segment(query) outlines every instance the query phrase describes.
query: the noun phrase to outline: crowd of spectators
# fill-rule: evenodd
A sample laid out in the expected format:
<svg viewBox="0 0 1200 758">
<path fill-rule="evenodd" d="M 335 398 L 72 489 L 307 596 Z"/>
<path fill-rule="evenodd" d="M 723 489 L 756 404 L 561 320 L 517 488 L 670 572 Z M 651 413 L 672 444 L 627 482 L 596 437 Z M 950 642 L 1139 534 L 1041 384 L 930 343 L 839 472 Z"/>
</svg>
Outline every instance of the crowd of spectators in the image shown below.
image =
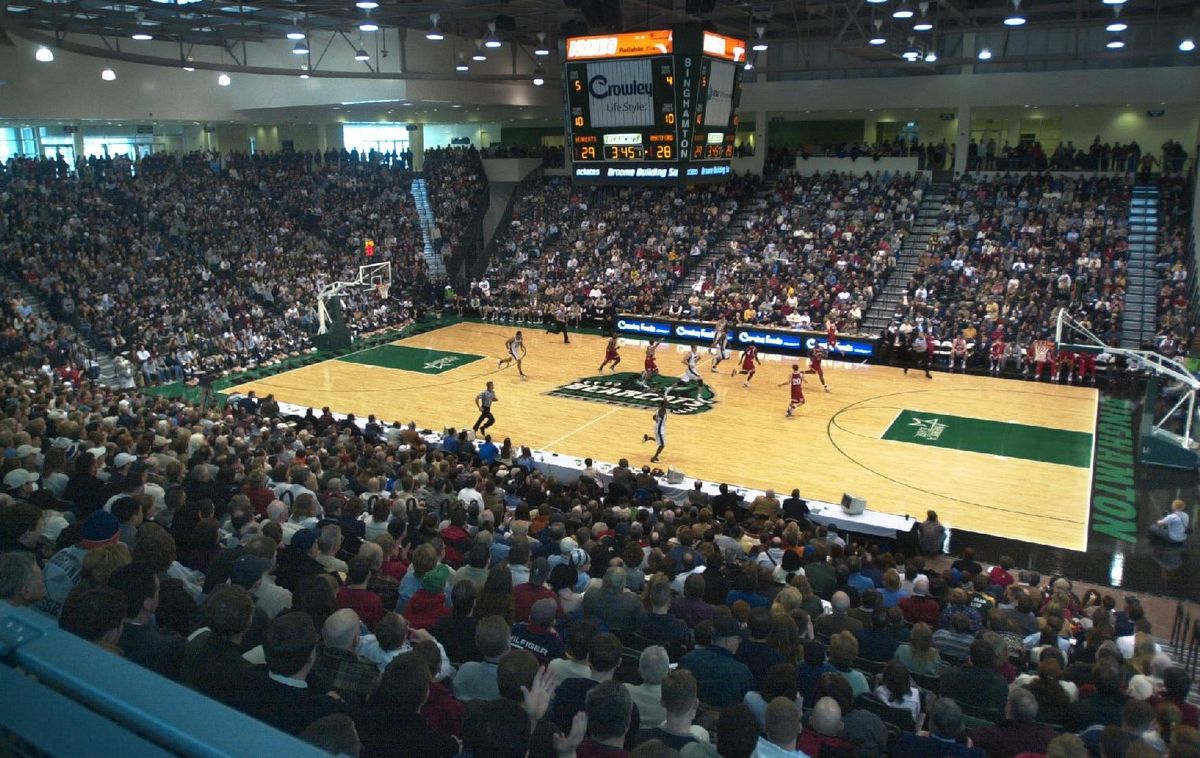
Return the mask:
<svg viewBox="0 0 1200 758">
<path fill-rule="evenodd" d="M 968 549 L 951 563 L 934 555 L 942 535 L 935 515 L 923 522 L 910 552 L 851 538 L 809 522 L 803 500 L 766 493 L 747 503 L 726 488 L 714 498 L 697 489 L 683 504 L 663 499 L 653 477 L 622 462 L 609 476 L 558 482 L 538 471 L 526 447 L 487 440 L 479 448 L 452 430 L 439 441 L 409 426 L 318 415 L 283 417 L 273 399 L 239 398 L 223 409 L 203 409 L 156 397 L 118 394 L 83 383 L 70 387 L 32 372 L 5 379 L 0 427 L 5 492 L 0 495 L 0 598 L 57 617 L 63 629 L 276 727 L 349 754 L 417 756 L 489 755 L 666 756 L 900 756 L 1125 755 L 1196 754 L 1200 709 L 1186 701 L 1191 679 L 1159 650 L 1139 600 L 1077 591 L 1067 579 L 1014 570 L 1009 557 L 987 566 Z"/>
<path fill-rule="evenodd" d="M 466 238 L 473 218 L 487 203 L 487 184 L 479 151 L 472 147 L 462 148 L 449 148 L 425 151 L 423 170 L 429 192 L 430 205 L 436 220 L 434 239 L 436 249 L 444 259 L 452 259 L 462 251 L 462 246 L 468 243 Z"/>
<path fill-rule="evenodd" d="M 767 160 L 768 173 L 773 173 L 796 168 L 796 159 L 806 160 L 811 157 L 827 157 L 848 158 L 853 161 L 864 160 L 877 160 L 887 157 L 917 157 L 919 170 L 939 171 L 948 168 L 947 160 L 953 158 L 953 147 L 943 140 L 938 143 L 919 143 L 897 137 L 894 141 L 871 143 L 839 142 L 805 145 L 798 147 L 769 148 Z"/>
<path fill-rule="evenodd" d="M 473 282 L 461 305 L 488 318 L 540 321 L 543 315 L 561 307 L 577 318 L 599 318 L 613 309 L 650 313 L 661 307 L 674 285 L 694 263 L 713 249 L 740 206 L 749 200 L 758 184 L 756 180 L 736 177 L 724 185 L 678 188 L 574 187 L 567 178 L 549 178 L 532 183 L 515 202 L 510 227 L 499 232 L 490 269 L 482 281 Z"/>
<path fill-rule="evenodd" d="M 1170 140 L 1163 144 L 1161 159 L 1148 151 L 1144 151 L 1135 140 L 1127 144 L 1103 142 L 1097 134 L 1088 147 L 1078 147 L 1071 141 L 1062 142 L 1049 154 L 1038 141 L 1023 141 L 1015 145 L 1006 142 L 1000 146 L 994 137 L 982 142 L 972 139 L 968 147 L 967 171 L 1079 171 L 1137 175 L 1146 182 L 1155 169 L 1161 169 L 1162 176 L 1181 175 L 1188 156 L 1180 143 Z"/>
<path fill-rule="evenodd" d="M 1158 202 L 1158 241 L 1155 266 L 1159 276 L 1157 299 L 1158 320 L 1153 349 L 1169 357 L 1176 358 L 1189 352 L 1196 334 L 1189 312 L 1192 278 L 1188 245 L 1191 216 L 1190 210 L 1191 200 L 1186 182 L 1177 178 L 1160 180 Z"/>
<path fill-rule="evenodd" d="M 0 263 L 39 292 L 56 320 L 71 323 L 98 347 L 130 359 L 147 382 L 274 362 L 309 348 L 308 337 L 316 328 L 316 294 L 325 283 L 355 278 L 368 237 L 377 243 L 373 262 L 392 261 L 396 284 L 386 305 L 373 290 L 343 298 L 348 323 L 357 334 L 405 323 L 425 281 L 417 216 L 409 193 L 410 175 L 385 164 L 356 161 L 321 161 L 315 154 L 297 153 L 216 156 L 198 152 L 184 156 L 154 155 L 136 162 L 113 162 L 64 177 L 37 162 L 14 160 L 0 176 Z"/>
<path fill-rule="evenodd" d="M 1002 337 L 1017 360 L 1033 340 L 1053 339 L 1058 308 L 1067 308 L 1077 320 L 1110 345 L 1118 342 L 1125 294 L 1129 184 L 1121 178 L 1071 178 L 1063 176 L 1021 174 L 986 179 L 967 174 L 953 182 L 942 206 L 939 222 L 897 308 L 887 340 L 909 340 L 921 332 L 947 341 L 959 336 L 980 341 L 979 357 L 987 356 L 992 342 Z"/>
<path fill-rule="evenodd" d="M 772 189 L 770 196 L 759 200 L 727 241 L 724 254 L 709 259 L 686 302 L 670 304 L 670 313 L 693 318 L 823 330 L 827 321 L 833 321 L 841 332 L 857 332 L 864 311 L 869 307 L 895 263 L 895 256 L 915 216 L 922 195 L 921 182 L 913 175 L 880 173 L 857 176 L 832 173 L 803 176 L 794 172 L 784 175 Z"/>
</svg>

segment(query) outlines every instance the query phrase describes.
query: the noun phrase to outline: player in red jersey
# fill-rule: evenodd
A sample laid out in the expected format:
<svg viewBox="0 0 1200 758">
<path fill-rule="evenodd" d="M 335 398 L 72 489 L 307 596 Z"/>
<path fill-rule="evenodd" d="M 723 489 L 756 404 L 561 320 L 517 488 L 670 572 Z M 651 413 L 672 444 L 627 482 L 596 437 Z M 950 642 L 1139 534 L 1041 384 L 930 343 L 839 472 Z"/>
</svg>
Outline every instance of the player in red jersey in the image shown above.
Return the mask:
<svg viewBox="0 0 1200 758">
<path fill-rule="evenodd" d="M 618 339 L 616 334 L 612 334 L 606 346 L 605 355 L 604 359 L 597 372 L 602 373 L 606 365 L 611 363 L 614 374 L 618 365 L 622 361 L 618 351 Z"/>
<path fill-rule="evenodd" d="M 953 339 L 951 347 L 950 366 L 951 373 L 954 372 L 956 364 L 960 367 L 963 373 L 965 373 L 966 362 L 969 354 L 967 340 L 963 335 L 960 334 Z"/>
<path fill-rule="evenodd" d="M 1073 353 L 1067 350 L 1059 349 L 1056 353 L 1052 369 L 1051 381 L 1061 381 L 1061 375 L 1065 367 L 1067 374 L 1067 384 L 1073 383 L 1074 373 L 1075 357 Z"/>
<path fill-rule="evenodd" d="M 746 373 L 746 378 L 743 384 L 744 387 L 749 387 L 750 382 L 756 372 L 756 368 L 761 362 L 758 356 L 758 350 L 756 345 L 751 344 L 743 351 L 740 362 L 740 369 L 736 367 L 731 375 L 731 378 L 739 373 Z"/>
<path fill-rule="evenodd" d="M 1002 335 L 993 338 L 990 350 L 990 359 L 989 373 L 998 377 L 1002 370 L 1007 347 Z"/>
<path fill-rule="evenodd" d="M 1035 380 L 1040 380 L 1042 376 L 1043 370 L 1049 372 L 1049 367 L 1053 366 L 1054 355 L 1053 343 L 1047 340 L 1035 340 L 1030 347 L 1035 369 Z"/>
<path fill-rule="evenodd" d="M 826 354 L 825 350 L 819 345 L 815 345 L 812 350 L 809 357 L 809 368 L 805 373 L 813 374 L 817 375 L 826 393 L 831 391 L 825 380 L 823 373 L 822 362 Z"/>
<path fill-rule="evenodd" d="M 660 340 L 652 340 L 646 348 L 644 366 L 644 370 L 639 382 L 644 387 L 648 387 L 648 383 L 653 377 L 659 373 L 656 361 L 656 352 L 660 345 L 662 344 Z"/>
<path fill-rule="evenodd" d="M 1094 385 L 1096 380 L 1096 374 L 1097 354 L 1089 352 L 1080 352 L 1075 355 L 1075 371 L 1079 378 L 1082 385 L 1085 376 L 1089 378 L 1090 383 Z"/>
<path fill-rule="evenodd" d="M 803 392 L 804 374 L 798 364 L 793 364 L 790 378 L 777 386 L 790 385 L 790 402 L 786 414 L 787 417 L 793 417 L 795 408 L 806 403 Z"/>
<path fill-rule="evenodd" d="M 834 354 L 837 346 L 837 333 L 836 326 L 833 320 L 831 319 L 826 321 L 827 331 L 827 335 L 826 350 L 830 355 Z"/>
</svg>

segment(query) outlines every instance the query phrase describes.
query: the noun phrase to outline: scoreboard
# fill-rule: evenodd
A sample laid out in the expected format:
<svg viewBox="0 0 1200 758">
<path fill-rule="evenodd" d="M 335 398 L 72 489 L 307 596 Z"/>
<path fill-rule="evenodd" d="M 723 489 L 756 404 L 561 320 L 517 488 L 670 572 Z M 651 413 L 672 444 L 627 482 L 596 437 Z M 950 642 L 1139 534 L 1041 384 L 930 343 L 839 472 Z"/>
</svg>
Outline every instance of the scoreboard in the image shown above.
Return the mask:
<svg viewBox="0 0 1200 758">
<path fill-rule="evenodd" d="M 676 29 L 566 38 L 564 73 L 567 133 L 573 181 L 584 183 L 619 184 L 676 184 L 720 181 L 730 176 L 738 118 L 736 113 L 747 50 L 743 41 L 688 26 Z"/>
</svg>

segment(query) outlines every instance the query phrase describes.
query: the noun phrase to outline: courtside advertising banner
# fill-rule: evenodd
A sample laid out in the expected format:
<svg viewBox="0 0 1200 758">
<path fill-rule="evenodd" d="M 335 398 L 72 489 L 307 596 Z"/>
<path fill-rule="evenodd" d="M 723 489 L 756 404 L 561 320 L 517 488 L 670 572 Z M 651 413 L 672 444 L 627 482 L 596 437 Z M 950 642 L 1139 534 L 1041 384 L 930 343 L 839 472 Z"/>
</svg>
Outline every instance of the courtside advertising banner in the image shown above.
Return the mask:
<svg viewBox="0 0 1200 758">
<path fill-rule="evenodd" d="M 730 347 L 741 350 L 753 343 L 763 352 L 790 355 L 805 355 L 818 345 L 825 346 L 827 335 L 823 332 L 808 330 L 792 330 L 742 325 L 729 328 Z M 672 342 L 707 345 L 713 341 L 716 331 L 715 325 L 707 322 L 679 321 L 670 319 L 622 314 L 615 319 L 618 334 L 631 337 L 654 338 Z M 859 336 L 851 337 L 838 335 L 837 344 L 829 357 L 847 359 L 867 359 L 875 356 L 877 339 Z"/>
</svg>

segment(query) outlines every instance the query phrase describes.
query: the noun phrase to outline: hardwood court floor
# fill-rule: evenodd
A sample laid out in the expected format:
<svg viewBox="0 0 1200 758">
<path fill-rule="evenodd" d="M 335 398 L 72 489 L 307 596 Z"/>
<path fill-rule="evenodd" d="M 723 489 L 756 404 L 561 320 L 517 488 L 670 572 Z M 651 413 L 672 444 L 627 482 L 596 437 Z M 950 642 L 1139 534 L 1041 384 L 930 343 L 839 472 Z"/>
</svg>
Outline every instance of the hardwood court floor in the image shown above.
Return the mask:
<svg viewBox="0 0 1200 758">
<path fill-rule="evenodd" d="M 716 392 L 716 403 L 708 412 L 669 416 L 663 463 L 694 477 L 786 492 L 797 486 L 804 497 L 838 503 L 845 491 L 866 499 L 870 509 L 919 517 L 932 507 L 950 527 L 1076 550 L 1085 550 L 1098 394 L 1095 389 L 936 373 L 933 379 L 893 368 L 827 360 L 825 376 L 833 392 L 824 394 L 813 375 L 806 384 L 807 404 L 785 419 L 789 388 L 776 386 L 789 377 L 791 360 L 767 356 L 750 389 L 730 377 L 731 360 L 715 375 L 702 360 L 702 374 Z M 494 438 L 564 454 L 612 462 L 624 457 L 637 466 L 649 461 L 654 445 L 641 440 L 652 428 L 652 411 L 546 394 L 597 372 L 606 340 L 598 336 L 572 335 L 571 345 L 538 329 L 525 328 L 528 381 L 519 381 L 515 367 L 496 369 L 513 326 L 462 323 L 398 341 L 394 366 L 419 356 L 411 371 L 335 359 L 241 385 L 229 391 L 272 393 L 281 401 L 404 422 L 415 420 L 422 428 L 469 427 L 476 416 L 473 399 L 488 379 L 496 382 Z M 658 362 L 664 376 L 680 375 L 683 347 L 668 345 L 660 349 Z M 621 370 L 641 372 L 644 351 L 641 343 L 625 342 Z M 422 362 L 417 351 L 403 348 L 423 348 L 469 355 Z"/>
</svg>

